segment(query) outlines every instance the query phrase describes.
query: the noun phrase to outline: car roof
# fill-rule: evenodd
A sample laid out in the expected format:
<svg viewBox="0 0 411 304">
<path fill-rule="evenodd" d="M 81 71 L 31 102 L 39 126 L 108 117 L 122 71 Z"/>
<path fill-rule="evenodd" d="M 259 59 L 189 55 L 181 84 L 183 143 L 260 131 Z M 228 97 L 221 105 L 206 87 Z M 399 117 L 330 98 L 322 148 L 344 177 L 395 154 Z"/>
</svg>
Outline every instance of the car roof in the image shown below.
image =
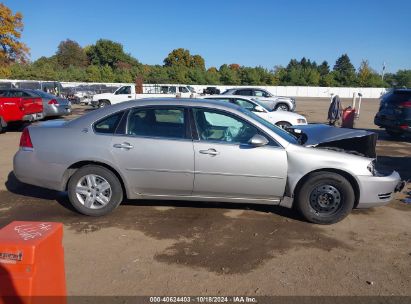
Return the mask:
<svg viewBox="0 0 411 304">
<path fill-rule="evenodd" d="M 262 90 L 266 91 L 266 89 L 253 87 L 238 87 L 234 88 L 228 89 L 228 91 L 233 90 L 243 90 L 241 89 L 246 90 Z"/>
<path fill-rule="evenodd" d="M 403 88 L 399 89 L 394 89 L 393 92 L 398 92 L 411 93 L 411 88 Z"/>
<path fill-rule="evenodd" d="M 120 111 L 126 110 L 138 106 L 175 106 L 206 107 L 243 113 L 243 109 L 237 105 L 221 101 L 197 98 L 143 98 L 145 99 L 130 100 L 96 110 L 88 113 L 66 123 L 71 126 L 87 124 L 91 124 L 100 119 Z"/>
<path fill-rule="evenodd" d="M 257 103 L 257 102 L 254 98 L 254 96 L 248 96 L 238 95 L 224 94 L 221 94 L 217 95 L 213 95 L 202 97 L 205 99 L 210 100 L 208 99 L 219 98 L 229 98 L 244 99 L 249 100 L 251 102 Z"/>
</svg>

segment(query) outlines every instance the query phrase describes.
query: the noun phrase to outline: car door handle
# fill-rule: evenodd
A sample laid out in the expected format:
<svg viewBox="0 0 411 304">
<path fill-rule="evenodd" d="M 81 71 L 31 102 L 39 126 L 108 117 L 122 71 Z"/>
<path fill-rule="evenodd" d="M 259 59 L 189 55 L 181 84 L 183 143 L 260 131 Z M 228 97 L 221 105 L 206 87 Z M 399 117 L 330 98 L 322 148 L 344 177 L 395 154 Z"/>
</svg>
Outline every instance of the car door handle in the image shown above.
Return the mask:
<svg viewBox="0 0 411 304">
<path fill-rule="evenodd" d="M 125 143 L 118 144 L 114 144 L 113 147 L 116 148 L 128 150 L 133 149 L 133 145 L 129 144 L 131 143 L 123 142 Z"/>
<path fill-rule="evenodd" d="M 129 94 L 128 98 L 132 98 L 131 94 L 130 96 Z"/>
<path fill-rule="evenodd" d="M 204 150 L 203 150 L 198 151 L 202 154 L 206 154 L 214 156 L 219 155 L 220 153 L 214 149 L 210 148 L 212 149 Z"/>
</svg>

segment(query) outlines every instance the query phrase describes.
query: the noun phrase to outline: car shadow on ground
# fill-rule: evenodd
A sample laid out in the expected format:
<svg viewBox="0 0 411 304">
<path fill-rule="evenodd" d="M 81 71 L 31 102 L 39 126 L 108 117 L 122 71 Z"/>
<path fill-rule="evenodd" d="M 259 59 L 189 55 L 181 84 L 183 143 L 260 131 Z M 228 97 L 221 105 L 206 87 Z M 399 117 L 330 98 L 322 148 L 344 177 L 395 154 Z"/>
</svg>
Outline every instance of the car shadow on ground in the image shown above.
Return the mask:
<svg viewBox="0 0 411 304">
<path fill-rule="evenodd" d="M 66 229 L 77 234 L 87 234 L 96 233 L 103 229 L 118 228 L 122 236 L 137 230 L 153 240 L 166 240 L 170 243 L 164 249 L 155 253 L 154 258 L 158 262 L 196 268 L 200 267 L 219 274 L 249 273 L 266 261 L 283 255 L 298 248 L 312 248 L 328 251 L 338 248 L 345 250 L 352 250 L 351 244 L 337 239 L 325 228 L 305 222 L 293 211 L 285 208 L 260 205 L 195 202 L 137 200 L 127 201 L 107 216 L 97 217 L 84 216 L 74 211 L 65 194 L 19 183 L 11 172 L 6 183 L 8 191 L 0 192 L 0 227 L 16 220 L 29 221 L 43 221 L 62 222 Z"/>
<path fill-rule="evenodd" d="M 237 210 L 251 210 L 263 213 L 273 213 L 279 216 L 299 221 L 306 222 L 295 210 L 280 206 L 276 206 L 259 204 L 237 203 L 209 202 L 182 201 L 172 200 L 131 200 L 127 199 L 122 202 L 122 205 L 133 206 L 158 207 L 158 206 L 165 207 L 198 208 Z M 55 200 L 63 207 L 73 212 L 77 213 L 77 212 L 70 203 L 66 192 L 61 192 L 43 188 L 22 183 L 18 181 L 13 172 L 8 173 L 8 179 L 5 184 L 7 190 L 12 193 L 22 196 L 44 200 Z"/>
</svg>

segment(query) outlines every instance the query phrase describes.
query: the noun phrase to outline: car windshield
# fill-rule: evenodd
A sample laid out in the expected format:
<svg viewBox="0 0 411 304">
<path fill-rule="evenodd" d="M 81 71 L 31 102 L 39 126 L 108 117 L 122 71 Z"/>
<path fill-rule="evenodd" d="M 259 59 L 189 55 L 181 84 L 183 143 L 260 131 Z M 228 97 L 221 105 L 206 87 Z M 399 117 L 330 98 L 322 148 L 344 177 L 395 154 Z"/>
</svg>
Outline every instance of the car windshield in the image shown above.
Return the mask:
<svg viewBox="0 0 411 304">
<path fill-rule="evenodd" d="M 42 91 L 36 90 L 35 90 L 31 92 L 43 98 L 52 98 L 52 99 L 56 97 L 56 96 L 53 95 Z"/>
<path fill-rule="evenodd" d="M 262 107 L 269 112 L 272 112 L 273 110 L 273 109 L 264 104 L 259 102 L 257 99 L 251 98 L 252 101 L 256 104 Z"/>
<path fill-rule="evenodd" d="M 276 126 L 276 125 L 270 123 L 266 120 L 262 118 L 254 113 L 246 109 L 242 108 L 240 109 L 246 114 L 250 116 L 255 120 L 256 120 L 275 133 L 288 142 L 294 144 L 299 144 L 299 142 L 297 138 L 293 135 L 281 128 Z"/>
</svg>

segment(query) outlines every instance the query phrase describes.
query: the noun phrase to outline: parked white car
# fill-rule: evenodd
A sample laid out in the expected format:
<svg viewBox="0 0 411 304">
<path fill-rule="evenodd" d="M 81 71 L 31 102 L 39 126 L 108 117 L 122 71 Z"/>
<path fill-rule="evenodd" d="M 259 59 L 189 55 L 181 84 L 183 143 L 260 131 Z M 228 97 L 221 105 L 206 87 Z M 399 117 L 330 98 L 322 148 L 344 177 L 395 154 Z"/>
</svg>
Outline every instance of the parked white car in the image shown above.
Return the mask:
<svg viewBox="0 0 411 304">
<path fill-rule="evenodd" d="M 213 95 L 211 96 L 204 97 L 204 99 L 210 99 L 228 102 L 232 103 L 247 109 L 253 112 L 264 119 L 282 128 L 286 128 L 291 126 L 300 125 L 306 125 L 307 121 L 305 117 L 299 114 L 293 112 L 283 111 L 276 111 L 270 110 L 270 107 L 252 98 L 244 96 L 232 95 Z"/>
<path fill-rule="evenodd" d="M 196 97 L 196 93 L 192 87 L 184 85 L 151 85 L 143 86 L 143 93 L 136 93 L 136 85 L 126 85 L 119 88 L 113 93 L 109 93 L 97 94 L 92 97 L 91 105 L 95 107 L 104 107 L 110 105 L 115 104 L 126 101 L 136 99 L 148 98 L 171 97 L 191 98 Z"/>
</svg>

